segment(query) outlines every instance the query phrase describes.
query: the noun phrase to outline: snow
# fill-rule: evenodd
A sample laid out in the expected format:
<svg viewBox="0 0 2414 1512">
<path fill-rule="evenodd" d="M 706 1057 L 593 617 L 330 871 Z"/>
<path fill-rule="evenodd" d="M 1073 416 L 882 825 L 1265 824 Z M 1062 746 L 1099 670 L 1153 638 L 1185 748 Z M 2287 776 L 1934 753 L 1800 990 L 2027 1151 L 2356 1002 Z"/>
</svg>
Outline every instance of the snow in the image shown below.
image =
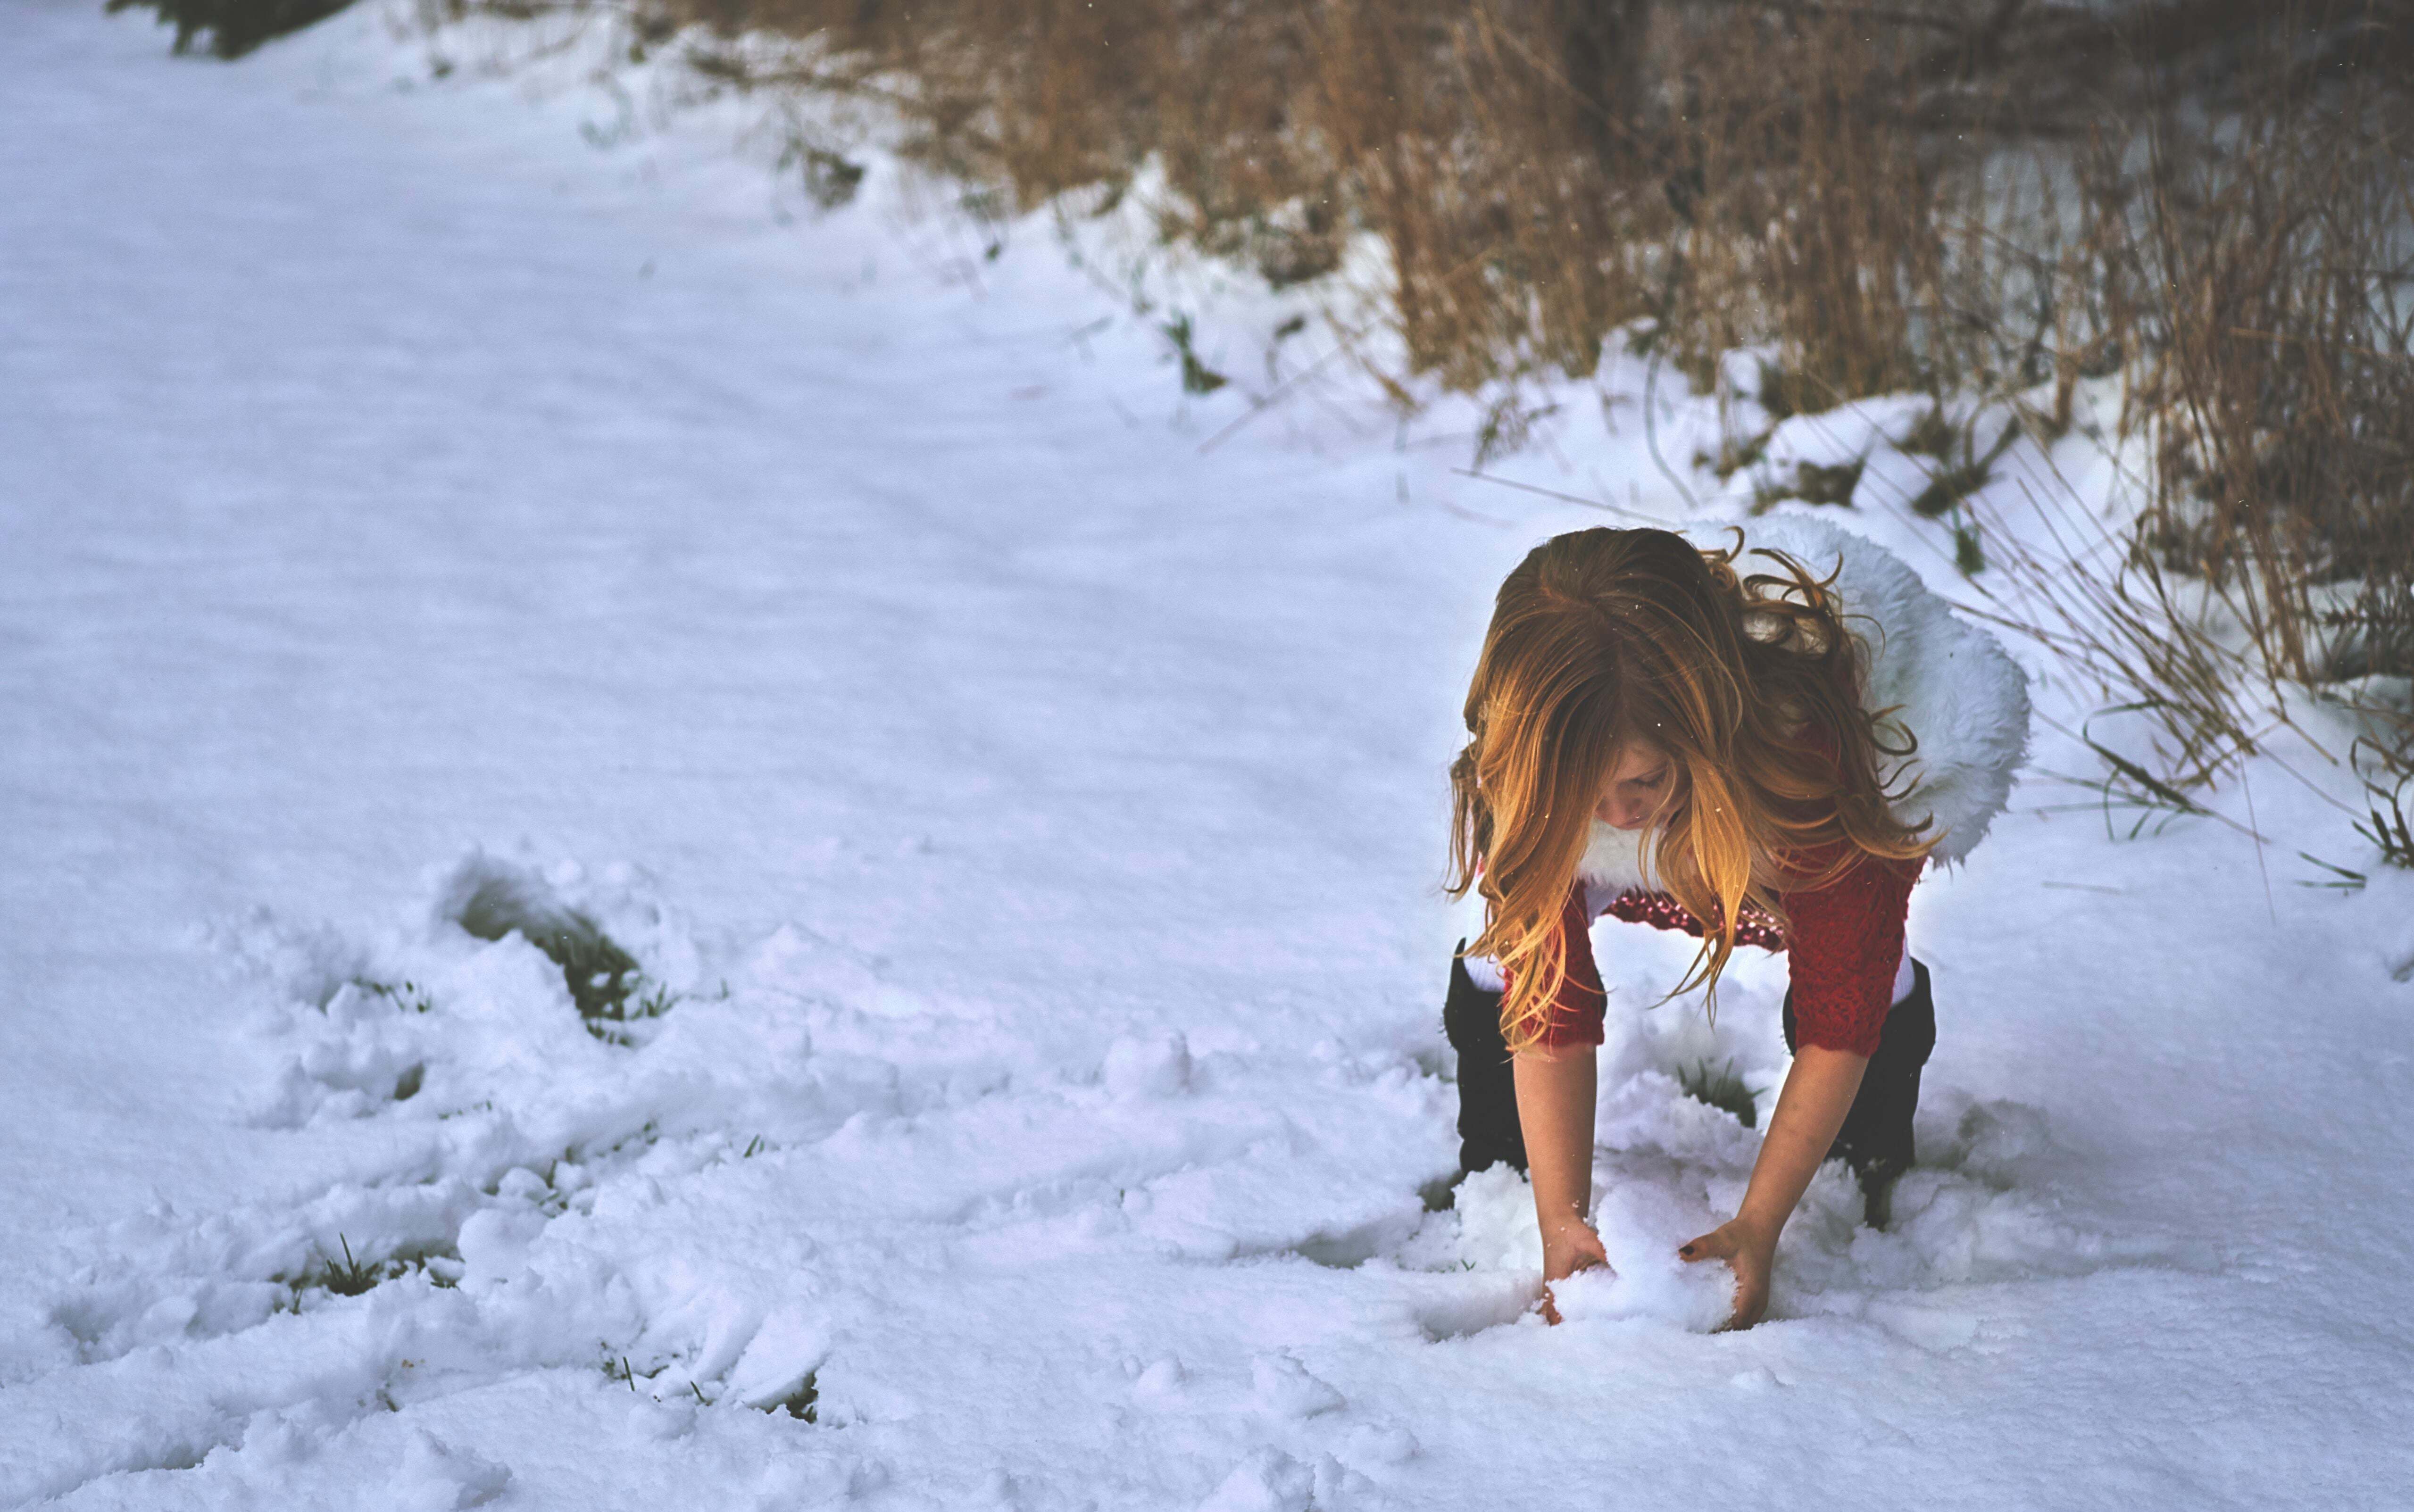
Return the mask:
<svg viewBox="0 0 2414 1512">
<path fill-rule="evenodd" d="M 1608 1277 L 1561 1288 L 1562 1327 L 1539 1323 L 1529 1198 L 1499 1171 L 1428 1210 L 1455 1149 L 1438 1010 L 1452 920 L 1437 895 L 1456 700 L 1498 577 L 1535 539 L 1600 515 L 1463 478 L 1467 406 L 1399 425 L 1345 380 L 1231 431 L 1247 393 L 1183 399 L 1161 338 L 1022 225 L 998 260 L 967 259 L 878 165 L 857 205 L 823 217 L 772 181 L 728 101 L 599 150 L 576 127 L 615 109 L 586 90 L 428 70 L 374 11 L 355 11 L 232 67 L 174 58 L 142 19 L 9 0 L 0 57 L 0 646 L 5 1178 L 0 1211 L 0 1503 L 68 1506 L 1395 1508 L 1754 1498 L 1789 1506 L 2402 1505 L 2411 1483 L 2414 882 L 2355 848 L 2334 774 L 2302 786 L 2267 763 L 2224 809 L 2276 841 L 2191 820 L 2123 844 L 2049 778 L 2092 760 L 2050 734 L 1984 847 L 1915 897 L 1912 940 L 1935 972 L 1942 1033 L 1894 1232 L 1856 1229 L 1849 1178 L 1825 1172 L 1784 1240 L 1770 1324 L 1718 1336 L 1719 1280 L 1670 1253 L 1734 1207 L 1756 1136 L 1676 1090 L 1678 1068 L 1729 1059 L 1766 1109 L 1782 1075 L 1781 960 L 1737 959 L 1716 1024 L 1672 1001 L 1685 942 L 1609 925 L 1597 944 L 1615 990 L 1596 1167 Z M 1646 375 L 1624 357 L 1512 476 L 1684 519 L 1633 419 Z M 529 934 L 462 927 L 481 896 L 544 935 L 586 919 L 635 958 L 643 985 L 592 1029 Z M 1188 272 L 1202 353 L 1239 375 L 1289 306 Z M 1951 595 L 1950 539 L 1873 503 L 1850 519 Z M 1715 422 L 1663 372 L 1661 449 L 1681 466 Z M 1788 422 L 1787 456 L 1893 434 L 1881 421 Z M 2374 874 L 2361 893 L 2312 888 L 2299 848 Z M 2115 470 L 2075 434 L 2052 461 L 2083 486 Z M 2074 727 L 2080 695 L 2041 684 L 2040 711 Z"/>
</svg>

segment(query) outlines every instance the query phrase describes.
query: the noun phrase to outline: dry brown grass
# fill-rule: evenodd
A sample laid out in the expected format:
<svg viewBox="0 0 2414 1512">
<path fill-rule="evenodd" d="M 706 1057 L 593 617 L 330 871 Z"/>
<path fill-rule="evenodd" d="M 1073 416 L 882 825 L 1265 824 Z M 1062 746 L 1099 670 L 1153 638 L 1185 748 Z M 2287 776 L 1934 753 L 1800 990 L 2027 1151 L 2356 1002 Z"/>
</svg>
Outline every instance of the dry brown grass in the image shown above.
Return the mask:
<svg viewBox="0 0 2414 1512">
<path fill-rule="evenodd" d="M 2406 164 L 2414 149 L 2414 0 L 2147 0 L 2117 8 L 2030 0 L 636 0 L 628 23 L 642 44 L 682 36 L 690 63 L 730 82 L 875 97 L 902 124 L 908 156 L 1022 209 L 1080 190 L 1112 204 L 1154 160 L 1168 192 L 1149 207 L 1166 237 L 1292 286 L 1333 273 L 1352 236 L 1373 233 L 1390 253 L 1382 306 L 1407 371 L 1377 373 L 1404 400 L 1417 378 L 1465 393 L 1593 371 L 1605 338 L 1632 322 L 1703 387 L 1736 346 L 1775 348 L 1760 398 L 1775 415 L 1903 389 L 2013 398 L 2045 433 L 2066 428 L 2079 379 L 2121 371 L 2133 379 L 2124 427 L 2156 437 L 2148 528 L 2138 541 L 2096 542 L 2038 571 L 2072 600 L 2034 627 L 2071 649 L 2072 624 L 2118 625 L 2090 651 L 2115 687 L 2175 713 L 2174 780 L 2204 781 L 2257 735 L 2233 687 L 2255 674 L 2208 639 L 2171 636 L 2175 572 L 2211 582 L 2248 626 L 2264 674 L 2313 679 L 2414 671 L 2414 215 Z M 731 38 L 753 29 L 811 40 L 812 64 L 767 69 L 683 26 Z"/>
<path fill-rule="evenodd" d="M 1349 235 L 1372 230 L 1391 254 L 1387 304 L 1410 372 L 1466 392 L 1535 372 L 1590 373 L 1612 329 L 1644 318 L 1671 333 L 1671 354 L 1702 376 L 1717 351 L 1745 341 L 1777 341 L 1805 406 L 1960 373 L 1952 342 L 1936 339 L 1948 262 L 1937 209 L 1967 199 L 1966 169 L 2004 85 L 1948 86 L 1954 108 L 1904 82 L 1936 64 L 1938 27 L 1872 29 L 1848 10 L 1641 0 L 1232 0 L 942 1 L 904 9 L 864 0 L 648 0 L 666 21 L 812 36 L 825 48 L 805 80 L 754 73 L 752 81 L 874 94 L 903 110 L 910 155 L 951 175 L 1001 187 L 1025 209 L 1079 187 L 1123 188 L 1153 158 L 1170 192 L 1155 208 L 1168 236 L 1254 266 L 1275 285 L 1306 281 L 1336 267 Z M 1998 0 L 1933 0 L 1945 36 L 1982 29 Z"/>
<path fill-rule="evenodd" d="M 2273 668 L 2313 681 L 2376 671 L 2414 672 L 2414 367 L 2413 115 L 2405 99 L 2379 91 L 2340 90 L 2327 99 L 2305 99 L 2280 75 L 2258 77 L 2219 138 L 2153 125 L 2141 191 L 2140 266 L 2171 295 L 2147 305 L 2136 324 L 2141 338 L 2140 408 L 2161 426 L 2152 542 L 2169 565 L 2223 586 Z"/>
</svg>

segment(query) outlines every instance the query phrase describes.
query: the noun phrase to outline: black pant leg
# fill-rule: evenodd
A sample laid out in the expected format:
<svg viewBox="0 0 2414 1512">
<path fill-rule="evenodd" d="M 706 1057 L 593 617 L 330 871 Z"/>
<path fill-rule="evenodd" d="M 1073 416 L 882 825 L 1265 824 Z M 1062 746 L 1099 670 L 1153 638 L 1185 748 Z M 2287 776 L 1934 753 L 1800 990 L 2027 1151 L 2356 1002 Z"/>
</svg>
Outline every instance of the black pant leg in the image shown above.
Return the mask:
<svg viewBox="0 0 2414 1512">
<path fill-rule="evenodd" d="M 1468 975 L 1463 960 L 1453 955 L 1443 1015 L 1445 1034 L 1457 1054 L 1460 1106 L 1457 1126 L 1461 1138 L 1460 1164 L 1463 1172 L 1473 1172 L 1504 1161 L 1522 1173 L 1528 1167 L 1516 1105 L 1512 1064 L 1499 1024 L 1501 994 L 1479 989 Z"/>
<path fill-rule="evenodd" d="M 1911 993 L 1891 1007 L 1858 1090 L 1828 1157 L 1846 1159 L 1868 1194 L 1871 1224 L 1884 1227 L 1892 1180 L 1915 1162 L 1914 1125 L 1922 1069 L 1932 1052 L 1936 1031 L 1930 972 L 1924 964 L 1914 960 L 1915 985 Z M 1796 1026 L 1789 989 L 1781 1016 L 1788 1051 L 1796 1049 Z"/>
<path fill-rule="evenodd" d="M 1882 1039 L 1864 1076 L 1862 1088 L 1839 1136 L 1856 1170 L 1888 1167 L 1897 1172 L 1909 1167 L 1915 1160 L 1913 1126 L 1922 1071 L 1935 1042 L 1934 1010 L 1925 966 L 1915 961 L 1915 985 L 1912 992 L 1890 1011 Z"/>
</svg>

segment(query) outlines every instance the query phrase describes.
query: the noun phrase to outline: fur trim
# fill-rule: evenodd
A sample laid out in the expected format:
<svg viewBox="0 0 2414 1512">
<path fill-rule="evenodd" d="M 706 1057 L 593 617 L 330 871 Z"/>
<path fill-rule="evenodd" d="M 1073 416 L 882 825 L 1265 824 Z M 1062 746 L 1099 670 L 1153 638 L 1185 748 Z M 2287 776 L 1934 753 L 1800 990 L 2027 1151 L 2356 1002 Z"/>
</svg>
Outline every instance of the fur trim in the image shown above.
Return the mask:
<svg viewBox="0 0 2414 1512">
<path fill-rule="evenodd" d="M 1848 630 L 1868 650 L 1867 708 L 1886 711 L 1915 737 L 1916 750 L 1907 763 L 1909 781 L 1891 809 L 1906 824 L 1933 820 L 1936 861 L 1952 864 L 1967 857 L 2005 806 L 2015 773 L 2025 758 L 2031 711 L 2024 674 L 1989 633 L 1958 619 L 1904 562 L 1876 543 L 1822 520 L 1790 513 L 1765 517 L 1744 524 L 1744 555 L 1736 563 L 1740 573 L 1776 571 L 1776 563 L 1749 555 L 1759 547 L 1784 551 L 1822 579 L 1834 571 Z M 1594 822 L 1579 871 L 1587 882 L 1619 890 L 1647 887 L 1640 835 Z M 1704 546 L 1732 544 L 1728 527 L 1695 525 L 1680 532 Z"/>
<path fill-rule="evenodd" d="M 1642 830 L 1622 830 L 1596 820 L 1591 824 L 1586 850 L 1578 864 L 1578 874 L 1587 883 L 1611 897 L 1630 890 L 1651 890 L 1644 854 L 1646 832 Z"/>
</svg>

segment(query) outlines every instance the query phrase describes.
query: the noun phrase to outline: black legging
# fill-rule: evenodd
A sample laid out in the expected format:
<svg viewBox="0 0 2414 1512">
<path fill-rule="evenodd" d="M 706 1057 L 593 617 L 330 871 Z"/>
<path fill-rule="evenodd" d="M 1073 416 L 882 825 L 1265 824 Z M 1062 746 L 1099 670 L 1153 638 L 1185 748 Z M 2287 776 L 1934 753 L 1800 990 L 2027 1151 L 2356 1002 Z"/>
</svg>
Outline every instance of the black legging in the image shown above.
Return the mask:
<svg viewBox="0 0 2414 1512">
<path fill-rule="evenodd" d="M 1499 1023 L 1501 994 L 1476 987 L 1468 973 L 1462 956 L 1453 956 L 1443 1016 L 1445 1034 L 1458 1056 L 1460 1164 L 1462 1172 L 1481 1170 L 1504 1160 L 1521 1173 L 1527 1169 L 1527 1160 L 1516 1106 L 1512 1063 Z"/>
<path fill-rule="evenodd" d="M 1899 1175 L 1914 1162 L 1913 1124 L 1921 1074 L 1936 1039 L 1929 969 L 1915 960 L 1914 990 L 1890 1009 L 1882 1034 L 1829 1157 L 1845 1159 L 1866 1186 Z M 1502 1160 L 1523 1172 L 1528 1164 L 1516 1107 L 1512 1062 L 1499 1025 L 1500 995 L 1474 986 L 1462 960 L 1453 956 L 1444 1011 L 1444 1032 L 1458 1055 L 1460 1163 L 1463 1171 L 1481 1170 Z M 1789 1053 L 1796 1048 L 1796 1029 L 1790 987 L 1782 1009 L 1782 1029 Z"/>
<path fill-rule="evenodd" d="M 1915 1154 L 1913 1125 L 1922 1072 L 1937 1038 L 1929 969 L 1914 959 L 1914 990 L 1889 1009 L 1878 1045 L 1869 1060 L 1860 1087 L 1840 1128 L 1828 1158 L 1844 1158 L 1867 1187 L 1876 1178 L 1890 1178 L 1914 1164 Z M 1796 1028 L 1790 986 L 1782 1011 L 1782 1028 L 1789 1053 L 1796 1050 Z"/>
</svg>

